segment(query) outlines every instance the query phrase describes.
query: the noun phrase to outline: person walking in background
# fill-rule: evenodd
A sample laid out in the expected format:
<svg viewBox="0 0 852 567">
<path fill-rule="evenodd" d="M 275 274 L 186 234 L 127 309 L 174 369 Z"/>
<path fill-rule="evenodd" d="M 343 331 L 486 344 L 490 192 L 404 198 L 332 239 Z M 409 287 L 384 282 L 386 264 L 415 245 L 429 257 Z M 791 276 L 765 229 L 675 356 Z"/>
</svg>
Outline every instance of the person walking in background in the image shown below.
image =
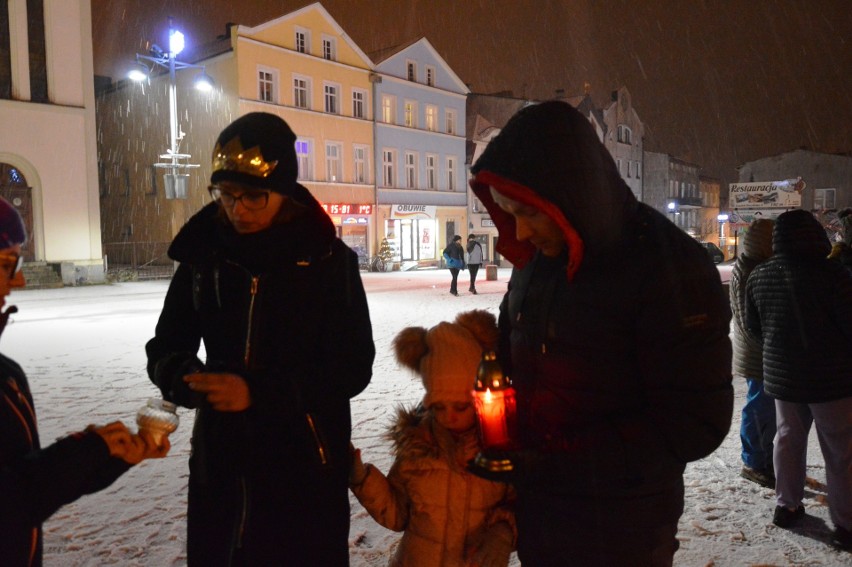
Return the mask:
<svg viewBox="0 0 852 567">
<path fill-rule="evenodd" d="M 375 351 L 366 297 L 359 272 L 357 255 L 337 237 L 335 227 L 317 200 L 297 180 L 296 136 L 286 123 L 274 114 L 255 112 L 240 117 L 222 131 L 213 150 L 210 193 L 213 200 L 185 224 L 170 246 L 169 256 L 180 263 L 168 290 L 154 336 L 147 344 L 148 374 L 170 402 L 197 409 L 189 468 L 187 560 L 190 566 L 348 566 L 350 400 L 369 384 Z M 196 357 L 203 340 L 206 354 L 204 364 Z"/>
<path fill-rule="evenodd" d="M 483 252 L 481 244 L 476 240 L 475 235 L 469 235 L 466 249 L 468 257 L 466 262 L 470 275 L 470 286 L 469 291 L 473 294 L 477 294 L 475 283 L 478 271 L 483 261 Z"/>
<path fill-rule="evenodd" d="M 443 322 L 431 328 L 407 327 L 396 336 L 393 343 L 397 361 L 420 376 L 425 389 L 422 403 L 413 408 L 399 407 L 396 420 L 387 435 L 393 443 L 394 462 L 387 476 L 372 465 L 363 463 L 360 450 L 353 447 L 353 464 L 349 487 L 374 519 L 388 529 L 404 532 L 401 541 L 389 563 L 392 567 L 430 567 L 453 566 L 505 567 L 514 548 L 514 520 L 510 507 L 512 492 L 506 484 L 478 478 L 465 469 L 465 464 L 476 456 L 480 448 L 476 430 L 472 385 L 484 350 L 494 350 L 498 334 L 495 316 L 482 309 L 459 314 L 453 323 Z"/>
<path fill-rule="evenodd" d="M 660 213 L 637 201 L 586 117 L 565 102 L 551 101 L 525 107 L 514 115 L 473 166 L 471 188 L 486 207 L 499 232 L 498 251 L 515 266 L 500 309 L 498 358 L 517 391 L 519 449 L 508 453 L 515 469 L 506 473 L 476 472 L 513 483 L 517 493 L 518 555 L 523 565 L 670 566 L 678 546 L 676 534 L 684 503 L 683 473 L 687 463 L 707 456 L 719 446 L 729 430 L 733 408 L 729 306 L 718 271 L 702 247 Z"/>
<path fill-rule="evenodd" d="M 768 488 L 775 488 L 775 478 L 773 464 L 773 439 L 776 433 L 774 400 L 765 393 L 763 383 L 763 369 L 762 344 L 748 334 L 745 319 L 746 284 L 752 269 L 772 255 L 772 234 L 774 221 L 767 219 L 758 219 L 751 223 L 743 239 L 744 252 L 739 255 L 732 270 L 730 282 L 730 300 L 733 317 L 733 363 L 734 375 L 746 381 L 747 385 L 746 401 L 742 409 L 740 433 L 743 465 L 740 473 L 743 478 Z"/>
<path fill-rule="evenodd" d="M 457 283 L 459 272 L 465 267 L 464 256 L 464 250 L 460 243 L 462 237 L 456 234 L 452 239 L 451 243 L 443 250 L 443 257 L 451 273 L 452 277 L 450 289 L 450 293 L 455 296 L 458 296 Z"/>
<path fill-rule="evenodd" d="M 835 527 L 831 542 L 840 549 L 852 550 L 852 275 L 842 265 L 827 258 L 831 246 L 824 229 L 809 211 L 798 209 L 778 215 L 773 232 L 773 257 L 753 269 L 747 283 L 746 316 L 748 332 L 763 343 L 764 390 L 775 399 L 777 426 L 773 456 L 776 479 L 776 505 L 772 522 L 784 529 L 797 525 L 805 514 L 803 503 L 806 476 L 808 437 L 811 425 L 815 424 L 825 467 L 830 517 Z"/>
<path fill-rule="evenodd" d="M 847 208 L 838 212 L 838 218 L 841 228 L 840 232 L 841 240 L 833 244 L 829 257 L 830 258 L 839 262 L 852 272 L 852 208 Z"/>
<path fill-rule="evenodd" d="M 83 496 L 106 488 L 131 467 L 145 459 L 164 457 L 170 449 L 167 437 L 159 446 L 146 431 L 133 435 L 121 421 L 102 426 L 90 425 L 84 430 L 59 439 L 48 447 L 42 447 L 39 439 L 34 403 L 26 375 L 19 365 L 11 359 L 0 354 L 0 485 L 4 494 L 0 507 L 0 564 L 11 566 L 40 566 L 42 562 L 42 524 L 61 507 Z M 6 305 L 5 299 L 13 289 L 23 288 L 26 284 L 22 269 L 22 246 L 27 239 L 23 221 L 18 212 L 7 200 L 0 198 L 0 308 Z M 5 327 L 9 316 L 18 309 L 11 305 L 0 317 L 0 334 Z"/>
</svg>

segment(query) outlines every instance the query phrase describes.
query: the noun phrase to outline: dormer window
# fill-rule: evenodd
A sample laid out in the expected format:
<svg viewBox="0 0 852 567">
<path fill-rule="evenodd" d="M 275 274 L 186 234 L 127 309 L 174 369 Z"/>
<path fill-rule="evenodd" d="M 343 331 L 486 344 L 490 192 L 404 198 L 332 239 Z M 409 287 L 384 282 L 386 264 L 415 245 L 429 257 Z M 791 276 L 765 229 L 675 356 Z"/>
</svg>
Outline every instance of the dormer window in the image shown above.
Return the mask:
<svg viewBox="0 0 852 567">
<path fill-rule="evenodd" d="M 617 140 L 621 143 L 630 144 L 632 139 L 632 132 L 630 128 L 623 124 L 619 124 L 617 128 Z"/>
</svg>

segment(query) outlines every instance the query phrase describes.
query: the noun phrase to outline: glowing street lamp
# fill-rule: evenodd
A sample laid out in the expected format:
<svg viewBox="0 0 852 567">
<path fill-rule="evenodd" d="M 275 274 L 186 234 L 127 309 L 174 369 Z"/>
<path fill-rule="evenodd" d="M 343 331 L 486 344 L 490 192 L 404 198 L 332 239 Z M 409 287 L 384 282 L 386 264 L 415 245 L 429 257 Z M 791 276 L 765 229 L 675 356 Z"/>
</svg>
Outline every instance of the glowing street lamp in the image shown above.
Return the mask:
<svg viewBox="0 0 852 567">
<path fill-rule="evenodd" d="M 169 18 L 169 49 L 166 53 L 156 45 L 152 46 L 149 55 L 136 54 L 136 62 L 128 73 L 128 78 L 137 82 L 149 79 L 153 66 L 159 66 L 169 71 L 169 107 L 170 129 L 170 147 L 158 157 L 166 162 L 154 163 L 154 167 L 166 169 L 164 182 L 167 199 L 186 199 L 189 174 L 183 171 L 200 167 L 200 165 L 187 163 L 192 155 L 179 153 L 179 144 L 185 134 L 180 130 L 178 122 L 176 76 L 177 70 L 190 68 L 202 70 L 194 80 L 194 87 L 205 92 L 212 90 L 214 81 L 206 74 L 204 66 L 177 61 L 177 55 L 185 48 L 185 38 L 183 33 L 172 27 L 172 18 Z M 144 62 L 153 64 L 150 68 Z"/>
</svg>

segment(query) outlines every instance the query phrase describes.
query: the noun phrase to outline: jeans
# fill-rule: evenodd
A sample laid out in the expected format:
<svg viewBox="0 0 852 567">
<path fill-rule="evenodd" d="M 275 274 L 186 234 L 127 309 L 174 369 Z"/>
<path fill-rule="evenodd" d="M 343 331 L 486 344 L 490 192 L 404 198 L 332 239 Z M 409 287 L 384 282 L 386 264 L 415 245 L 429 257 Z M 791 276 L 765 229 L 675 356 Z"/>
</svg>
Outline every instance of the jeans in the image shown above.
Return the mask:
<svg viewBox="0 0 852 567">
<path fill-rule="evenodd" d="M 750 468 L 763 472 L 771 471 L 773 467 L 773 442 L 776 432 L 775 404 L 773 399 L 765 393 L 762 380 L 746 378 L 748 389 L 745 403 L 742 409 L 742 415 L 740 432 L 742 451 L 741 455 L 743 463 Z"/>
<path fill-rule="evenodd" d="M 469 291 L 475 291 L 475 282 L 478 271 L 480 267 L 480 264 L 468 264 L 467 266 L 469 270 L 470 274 L 470 286 Z"/>
</svg>

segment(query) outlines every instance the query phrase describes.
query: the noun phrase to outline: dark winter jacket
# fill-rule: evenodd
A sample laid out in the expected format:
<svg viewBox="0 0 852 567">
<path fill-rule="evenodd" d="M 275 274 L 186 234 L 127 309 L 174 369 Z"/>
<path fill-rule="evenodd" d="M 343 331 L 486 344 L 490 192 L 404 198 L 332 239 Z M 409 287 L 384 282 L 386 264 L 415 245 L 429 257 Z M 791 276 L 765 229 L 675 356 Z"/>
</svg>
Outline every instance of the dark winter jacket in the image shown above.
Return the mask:
<svg viewBox="0 0 852 567">
<path fill-rule="evenodd" d="M 444 249 L 442 255 L 449 266 L 449 257 L 457 261 L 461 264 L 456 269 L 463 269 L 465 265 L 464 256 L 464 249 L 459 242 L 453 241 Z"/>
<path fill-rule="evenodd" d="M 768 219 L 760 219 L 752 223 L 743 238 L 744 251 L 737 259 L 732 271 L 729 286 L 732 313 L 733 365 L 734 374 L 742 378 L 755 379 L 763 379 L 762 343 L 748 334 L 745 317 L 746 283 L 751 272 L 759 263 L 764 261 L 772 255 L 772 233 L 774 222 Z"/>
<path fill-rule="evenodd" d="M 510 508 L 513 492 L 506 484 L 478 478 L 465 470 L 465 464 L 476 456 L 479 446 L 475 429 L 458 437 L 452 435 L 435 421 L 429 413 L 420 407 L 398 410 L 396 421 L 387 436 L 393 443 L 394 463 L 387 476 L 371 465 L 367 465 L 369 472 L 363 483 L 352 487 L 353 493 L 376 521 L 386 528 L 405 532 L 388 567 L 433 567 L 467 566 L 472 551 L 478 542 L 493 536 L 489 528 L 500 522 L 506 522 L 514 532 L 514 518 Z"/>
<path fill-rule="evenodd" d="M 0 506 L 0 564 L 11 567 L 26 566 L 40 566 L 42 562 L 42 535 L 41 524 L 62 506 L 79 498 L 107 487 L 131 467 L 122 460 L 111 457 L 106 442 L 95 432 L 80 433 L 61 439 L 42 450 L 40 446 L 33 401 L 25 375 L 19 365 L 10 359 L 0 355 L 0 483 L 4 497 Z"/>
<path fill-rule="evenodd" d="M 155 336 L 147 345 L 149 375 L 167 399 L 197 410 L 190 462 L 188 559 L 191 565 L 226 565 L 236 557 L 250 565 L 280 564 L 285 557 L 291 565 L 346 565 L 349 518 L 348 493 L 348 448 L 351 424 L 349 400 L 367 387 L 375 354 L 368 308 L 355 254 L 336 237 L 333 224 L 307 190 L 300 185 L 294 198 L 309 206 L 308 214 L 255 234 L 238 235 L 212 203 L 190 219 L 174 240 L 168 254 L 180 263 L 167 294 Z M 252 405 L 241 413 L 217 412 L 196 397 L 182 380 L 183 375 L 203 367 L 196 355 L 203 340 L 206 353 L 205 369 L 235 372 L 247 381 Z"/>
<path fill-rule="evenodd" d="M 712 453 L 728 433 L 732 412 L 730 313 L 717 270 L 700 245 L 660 214 L 636 200 L 586 119 L 566 103 L 548 102 L 522 109 L 490 144 L 474 166 L 471 187 L 486 206 L 500 233 L 498 249 L 515 267 L 500 310 L 501 359 L 518 392 L 519 421 L 526 458 L 517 475 L 519 506 L 529 516 L 545 514 L 568 535 L 572 522 L 616 533 L 619 526 L 654 526 L 676 523 L 683 506 L 682 474 L 687 463 Z M 514 218 L 493 203 L 490 185 L 508 197 L 544 212 L 561 228 L 568 247 L 561 257 L 547 257 L 537 252 L 531 243 L 517 241 Z M 519 538 L 524 539 L 524 523 L 519 511 Z"/>
<path fill-rule="evenodd" d="M 830 244 L 823 228 L 810 212 L 801 209 L 784 213 L 778 217 L 773 234 L 773 257 L 753 270 L 747 283 L 746 318 L 749 332 L 763 343 L 764 390 L 771 396 L 784 401 L 800 403 L 821 403 L 852 396 L 852 274 L 837 262 L 827 259 Z"/>
</svg>

